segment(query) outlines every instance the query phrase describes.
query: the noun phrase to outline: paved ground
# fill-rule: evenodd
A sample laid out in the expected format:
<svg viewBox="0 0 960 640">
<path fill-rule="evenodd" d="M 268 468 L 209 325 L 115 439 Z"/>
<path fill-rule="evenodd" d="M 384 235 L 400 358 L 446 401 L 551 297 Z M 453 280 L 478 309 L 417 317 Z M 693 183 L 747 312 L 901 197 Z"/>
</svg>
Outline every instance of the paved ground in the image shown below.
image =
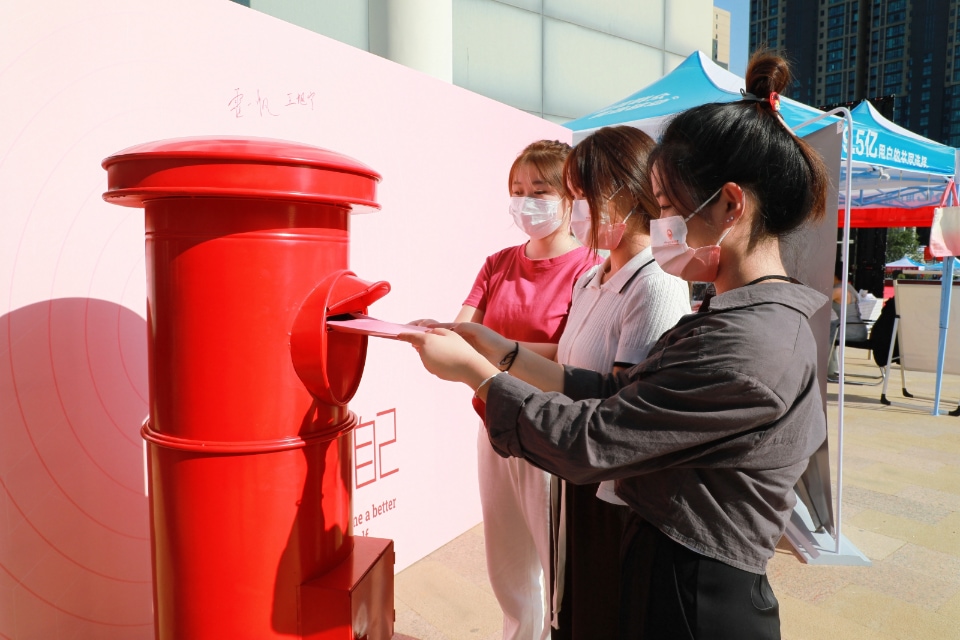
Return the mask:
<svg viewBox="0 0 960 640">
<path fill-rule="evenodd" d="M 845 385 L 842 534 L 872 561 L 868 567 L 807 565 L 801 562 L 784 540 L 767 573 L 780 602 L 783 640 L 960 640 L 960 417 L 931 416 L 934 378 L 932 374 L 906 373 L 907 389 L 917 396 L 911 400 L 900 395 L 900 371 L 894 368 L 887 394 L 894 406 L 880 405 L 880 387 Z M 482 530 L 479 525 L 396 576 L 396 640 L 499 640 L 501 615 L 486 578 Z M 837 384 L 828 385 L 832 471 L 836 474 Z M 960 376 L 945 376 L 942 410 L 956 408 L 960 395 Z M 848 374 L 877 372 L 863 351 L 850 350 L 847 362 Z"/>
</svg>

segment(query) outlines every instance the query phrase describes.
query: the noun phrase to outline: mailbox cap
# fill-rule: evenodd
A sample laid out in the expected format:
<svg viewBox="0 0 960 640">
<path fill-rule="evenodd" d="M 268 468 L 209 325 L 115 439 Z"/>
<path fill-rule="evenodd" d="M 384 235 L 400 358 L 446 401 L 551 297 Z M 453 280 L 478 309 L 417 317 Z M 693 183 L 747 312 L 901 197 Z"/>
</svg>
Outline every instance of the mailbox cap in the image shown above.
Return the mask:
<svg viewBox="0 0 960 640">
<path fill-rule="evenodd" d="M 376 184 L 382 178 L 376 171 L 354 159 L 336 152 L 296 142 L 274 139 L 221 136 L 168 139 L 140 144 L 120 151 L 103 160 L 102 165 L 108 174 L 108 191 L 103 194 L 104 200 L 121 205 L 139 207 L 151 199 L 174 197 L 238 197 L 326 203 L 347 206 L 356 212 L 380 209 L 376 199 Z"/>
</svg>

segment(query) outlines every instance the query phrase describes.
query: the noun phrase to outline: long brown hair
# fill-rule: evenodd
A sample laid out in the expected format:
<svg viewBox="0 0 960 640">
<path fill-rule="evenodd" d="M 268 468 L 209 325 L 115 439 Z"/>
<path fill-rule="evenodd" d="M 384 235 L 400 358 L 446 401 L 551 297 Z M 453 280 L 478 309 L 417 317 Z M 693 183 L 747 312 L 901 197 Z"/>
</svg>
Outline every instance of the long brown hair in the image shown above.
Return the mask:
<svg viewBox="0 0 960 640">
<path fill-rule="evenodd" d="M 635 214 L 627 221 L 628 229 L 649 231 L 649 222 L 658 210 L 657 200 L 653 197 L 649 176 L 649 157 L 655 146 L 653 139 L 638 128 L 627 126 L 603 127 L 588 136 L 574 147 L 562 169 L 565 183 L 582 193 L 589 206 L 591 218 L 591 245 L 594 249 L 598 243 L 597 230 L 600 220 L 600 214 L 610 197 L 616 194 L 615 200 L 628 203 Z"/>
</svg>

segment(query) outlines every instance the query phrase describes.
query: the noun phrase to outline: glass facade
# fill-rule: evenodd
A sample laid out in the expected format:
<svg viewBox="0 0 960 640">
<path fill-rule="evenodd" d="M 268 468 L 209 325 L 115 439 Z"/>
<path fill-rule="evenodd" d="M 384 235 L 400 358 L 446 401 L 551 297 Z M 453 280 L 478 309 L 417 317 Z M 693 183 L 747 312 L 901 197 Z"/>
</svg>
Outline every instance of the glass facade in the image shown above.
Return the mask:
<svg viewBox="0 0 960 640">
<path fill-rule="evenodd" d="M 784 52 L 793 63 L 794 81 L 790 96 L 813 106 L 826 106 L 886 97 L 893 106 L 892 113 L 885 114 L 899 124 L 919 134 L 952 146 L 960 145 L 960 0 L 751 0 L 750 27 L 750 51 L 765 46 Z M 776 39 L 769 37 L 771 30 L 779 32 Z"/>
</svg>

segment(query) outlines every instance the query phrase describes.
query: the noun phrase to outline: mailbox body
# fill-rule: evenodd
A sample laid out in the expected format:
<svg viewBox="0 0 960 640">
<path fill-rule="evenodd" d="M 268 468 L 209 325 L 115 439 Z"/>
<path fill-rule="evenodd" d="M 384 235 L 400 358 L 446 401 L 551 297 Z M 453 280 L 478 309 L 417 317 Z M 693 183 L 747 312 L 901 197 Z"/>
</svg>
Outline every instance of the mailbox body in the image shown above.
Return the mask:
<svg viewBox="0 0 960 640">
<path fill-rule="evenodd" d="M 193 138 L 147 143 L 105 159 L 109 186 L 105 200 L 145 209 L 150 416 L 142 431 L 147 444 L 157 638 L 288 638 L 391 637 L 393 620 L 392 543 L 364 541 L 363 553 L 355 554 L 352 527 L 352 433 L 358 418 L 346 407 L 363 374 L 367 337 L 354 334 L 327 334 L 324 319 L 329 312 L 366 311 L 369 304 L 389 290 L 387 283 L 365 283 L 347 270 L 351 210 L 375 208 L 376 173 L 351 159 L 314 147 L 264 139 Z M 346 598 L 317 597 L 325 591 L 303 587 L 336 572 L 349 574 Z M 352 607 L 383 621 L 372 636 L 347 610 Z M 357 596 L 376 599 L 357 608 Z"/>
</svg>

